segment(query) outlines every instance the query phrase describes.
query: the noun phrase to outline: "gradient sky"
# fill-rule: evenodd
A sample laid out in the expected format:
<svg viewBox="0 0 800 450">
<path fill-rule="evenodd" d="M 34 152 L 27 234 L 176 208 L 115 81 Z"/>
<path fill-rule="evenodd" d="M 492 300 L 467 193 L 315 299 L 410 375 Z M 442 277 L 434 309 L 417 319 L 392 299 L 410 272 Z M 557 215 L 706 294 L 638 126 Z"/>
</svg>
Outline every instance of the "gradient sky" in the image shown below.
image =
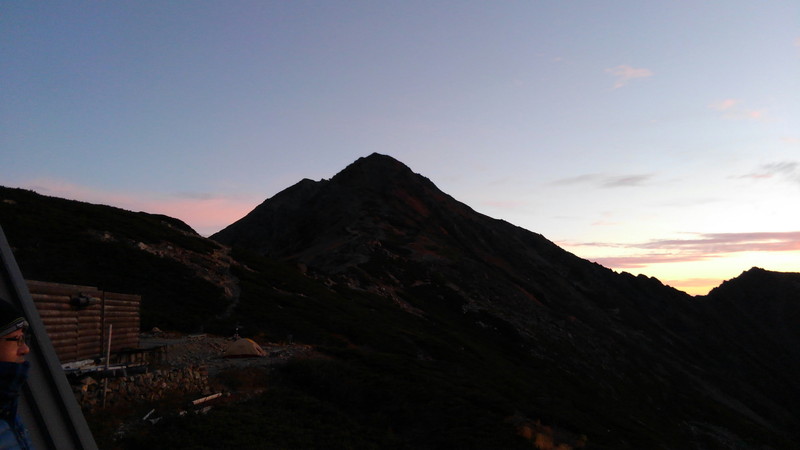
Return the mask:
<svg viewBox="0 0 800 450">
<path fill-rule="evenodd" d="M 33 189 L 39 193 L 175 216 L 206 236 L 237 220 L 267 198 L 302 179 L 327 179 L 358 158 L 376 152 L 393 156 L 476 210 L 544 235 L 571 252 L 614 269 L 650 275 L 690 293 L 701 293 L 753 266 L 800 273 L 800 3 L 795 0 L 591 1 L 157 1 L 3 2 L 0 6 L 0 185 Z"/>
</svg>

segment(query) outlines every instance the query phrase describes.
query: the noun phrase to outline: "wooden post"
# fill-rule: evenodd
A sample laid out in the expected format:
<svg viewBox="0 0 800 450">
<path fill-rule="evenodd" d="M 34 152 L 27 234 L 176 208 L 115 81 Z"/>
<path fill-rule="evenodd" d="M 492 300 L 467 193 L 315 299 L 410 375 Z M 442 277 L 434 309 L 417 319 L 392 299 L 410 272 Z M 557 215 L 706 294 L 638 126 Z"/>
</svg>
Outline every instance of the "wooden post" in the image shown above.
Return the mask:
<svg viewBox="0 0 800 450">
<path fill-rule="evenodd" d="M 110 361 L 111 345 L 112 340 L 113 324 L 109 324 L 108 331 L 107 351 L 106 352 L 106 369 L 108 369 Z"/>
<path fill-rule="evenodd" d="M 113 324 L 109 324 L 108 331 L 108 336 L 106 356 L 105 365 L 106 372 L 103 384 L 103 397 L 102 408 L 105 408 L 106 406 L 108 379 L 108 374 L 107 372 L 109 368 L 111 347 L 112 336 L 113 328 Z"/>
</svg>

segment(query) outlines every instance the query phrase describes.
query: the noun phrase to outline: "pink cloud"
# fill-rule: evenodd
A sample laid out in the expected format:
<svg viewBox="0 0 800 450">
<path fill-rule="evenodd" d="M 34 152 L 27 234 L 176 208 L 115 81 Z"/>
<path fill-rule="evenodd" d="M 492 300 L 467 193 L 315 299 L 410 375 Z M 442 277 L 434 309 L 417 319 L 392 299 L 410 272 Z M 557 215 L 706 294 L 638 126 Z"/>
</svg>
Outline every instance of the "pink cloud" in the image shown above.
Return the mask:
<svg viewBox="0 0 800 450">
<path fill-rule="evenodd" d="M 606 267 L 617 269 L 636 269 L 646 267 L 653 264 L 676 263 L 680 263 L 700 261 L 710 259 L 717 255 L 676 254 L 670 253 L 649 253 L 647 254 L 641 254 L 626 256 L 606 257 L 592 258 L 593 261 Z"/>
<path fill-rule="evenodd" d="M 724 111 L 729 110 L 736 106 L 740 101 L 736 99 L 726 99 L 724 100 L 710 104 L 708 107 L 720 111 Z"/>
<path fill-rule="evenodd" d="M 599 264 L 616 269 L 634 269 L 656 264 L 692 262 L 722 257 L 728 254 L 744 252 L 775 252 L 800 251 L 800 231 L 794 232 L 759 232 L 737 233 L 708 233 L 696 234 L 696 239 L 672 239 L 652 240 L 647 242 L 630 244 L 610 243 L 591 243 L 577 244 L 583 246 L 594 246 L 615 248 L 639 249 L 641 253 L 629 255 L 592 258 Z"/>
<path fill-rule="evenodd" d="M 800 231 L 797 232 L 760 232 L 738 233 L 712 233 L 698 234 L 699 238 L 695 239 L 663 240 L 656 240 L 640 244 L 635 244 L 636 248 L 649 249 L 667 249 L 706 255 L 715 255 L 738 252 L 761 251 L 769 252 L 780 251 L 800 251 Z"/>
<path fill-rule="evenodd" d="M 768 118 L 766 110 L 762 109 L 751 109 L 740 106 L 740 100 L 731 98 L 712 103 L 708 105 L 709 108 L 723 113 L 722 117 L 727 119 L 750 120 L 762 121 Z"/>
<path fill-rule="evenodd" d="M 628 65 L 620 65 L 615 67 L 606 69 L 605 72 L 610 74 L 616 77 L 616 81 L 614 85 L 614 89 L 620 88 L 626 85 L 631 80 L 639 78 L 644 78 L 653 76 L 653 72 L 651 70 L 643 68 L 635 68 Z"/>
</svg>

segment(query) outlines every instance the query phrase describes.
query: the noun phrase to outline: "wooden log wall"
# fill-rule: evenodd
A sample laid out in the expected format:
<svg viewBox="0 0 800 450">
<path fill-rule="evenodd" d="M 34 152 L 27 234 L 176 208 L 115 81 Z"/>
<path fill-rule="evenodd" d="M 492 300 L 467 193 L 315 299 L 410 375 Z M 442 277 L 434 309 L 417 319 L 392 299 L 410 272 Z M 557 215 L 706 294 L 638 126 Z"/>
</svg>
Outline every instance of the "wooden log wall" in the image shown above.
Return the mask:
<svg viewBox="0 0 800 450">
<path fill-rule="evenodd" d="M 139 347 L 140 310 L 141 296 L 101 291 L 95 287 L 61 284 L 28 280 L 27 285 L 39 313 L 61 363 L 65 363 L 104 357 L 107 350 L 109 325 L 112 325 L 111 342 L 111 354 L 123 349 Z M 83 298 L 86 304 L 82 306 L 75 303 L 77 298 Z"/>
</svg>

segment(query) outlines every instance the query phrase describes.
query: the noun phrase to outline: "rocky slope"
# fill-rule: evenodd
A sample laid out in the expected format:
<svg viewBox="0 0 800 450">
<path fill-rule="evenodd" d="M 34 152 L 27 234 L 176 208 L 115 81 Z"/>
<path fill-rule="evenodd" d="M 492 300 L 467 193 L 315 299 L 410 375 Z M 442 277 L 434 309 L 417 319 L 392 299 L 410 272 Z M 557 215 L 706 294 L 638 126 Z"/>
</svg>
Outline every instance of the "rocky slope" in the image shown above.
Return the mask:
<svg viewBox="0 0 800 450">
<path fill-rule="evenodd" d="M 753 314 L 750 296 L 726 294 L 739 289 L 723 286 L 707 298 L 693 298 L 647 277 L 618 274 L 565 252 L 542 236 L 480 214 L 440 191 L 431 181 L 388 156 L 376 154 L 358 160 L 331 179 L 317 182 L 306 179 L 261 204 L 244 218 L 211 237 L 227 245 L 243 247 L 308 268 L 309 274 L 331 285 L 341 285 L 387 296 L 407 311 L 425 318 L 442 309 L 467 315 L 475 323 L 504 335 L 523 348 L 526 355 L 563 373 L 573 387 L 583 384 L 592 392 L 593 401 L 614 404 L 618 418 L 607 421 L 608 426 L 667 428 L 690 438 L 731 440 L 738 434 L 789 433 L 799 418 L 789 411 L 799 389 L 781 381 L 779 389 L 764 388 L 763 379 L 784 379 L 770 372 L 782 369 L 777 360 L 793 361 L 788 374 L 795 376 L 798 347 L 785 347 L 795 342 L 796 322 L 789 322 L 775 314 Z M 765 335 L 757 342 L 743 346 L 735 345 L 737 332 L 755 326 Z M 796 300 L 777 299 L 771 291 L 764 302 L 796 305 L 797 286 L 784 286 L 780 291 Z M 755 347 L 772 354 L 760 357 L 750 354 Z M 725 425 L 719 421 L 722 416 L 737 418 Z M 722 342 L 721 335 L 735 340 Z M 736 421 L 747 426 L 729 426 Z"/>
</svg>

